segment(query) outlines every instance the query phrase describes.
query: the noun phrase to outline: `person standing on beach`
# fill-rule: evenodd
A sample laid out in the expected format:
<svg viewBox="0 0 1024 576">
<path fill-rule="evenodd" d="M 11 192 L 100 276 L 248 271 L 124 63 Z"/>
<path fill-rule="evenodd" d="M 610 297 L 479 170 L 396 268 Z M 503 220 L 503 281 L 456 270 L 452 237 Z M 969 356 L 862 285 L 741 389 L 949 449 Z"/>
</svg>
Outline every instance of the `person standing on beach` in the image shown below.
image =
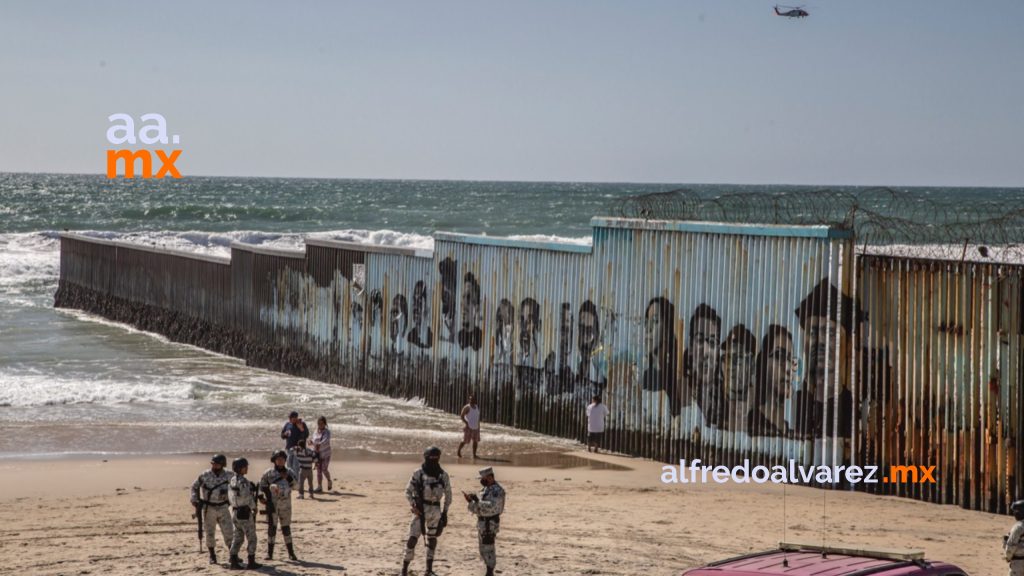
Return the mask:
<svg viewBox="0 0 1024 576">
<path fill-rule="evenodd" d="M 457 455 L 460 459 L 462 456 L 461 451 L 466 444 L 471 442 L 473 458 L 477 458 L 478 445 L 480 441 L 480 410 L 475 395 L 470 395 L 468 399 L 468 403 L 463 407 L 460 413 L 460 417 L 464 424 L 463 435 L 463 439 L 458 448 Z"/>
<path fill-rule="evenodd" d="M 316 454 L 317 486 L 316 492 L 323 493 L 323 478 L 326 477 L 328 482 L 328 491 L 333 491 L 333 483 L 329 468 L 331 457 L 331 432 L 328 427 L 326 417 L 320 416 L 317 421 L 317 430 L 314 435 L 312 440 L 314 448 Z"/>
<path fill-rule="evenodd" d="M 295 446 L 300 444 L 305 445 L 308 438 L 308 429 L 304 435 L 299 425 L 301 421 L 298 412 L 292 411 L 281 432 L 281 438 L 286 441 L 285 449 L 287 456 L 287 466 L 292 472 L 293 476 L 298 477 L 299 473 L 299 467 L 298 462 L 294 455 L 293 450 Z"/>
<path fill-rule="evenodd" d="M 297 445 L 293 450 L 299 463 L 300 473 L 298 483 L 299 495 L 299 499 L 304 499 L 304 487 L 308 484 L 311 499 L 314 498 L 313 487 L 313 452 L 302 445 Z"/>
<path fill-rule="evenodd" d="M 230 481 L 228 497 L 231 508 L 234 532 L 230 550 L 230 569 L 242 569 L 239 554 L 243 541 L 247 541 L 247 551 L 248 555 L 246 568 L 250 570 L 260 568 L 255 559 L 257 545 L 256 526 L 256 485 L 244 477 L 248 472 L 248 461 L 244 458 L 237 458 L 232 463 L 233 477 Z"/>
<path fill-rule="evenodd" d="M 411 522 L 403 560 L 402 576 L 408 576 L 408 568 L 414 557 L 416 545 L 420 535 L 426 535 L 426 571 L 424 576 L 437 576 L 432 570 L 438 539 L 447 524 L 447 515 L 452 499 L 450 477 L 440 466 L 441 449 L 433 446 L 424 451 L 424 464 L 414 472 L 406 488 L 405 494 L 414 516 Z"/>
<path fill-rule="evenodd" d="M 215 553 L 216 541 L 216 529 L 219 525 L 226 547 L 230 547 L 233 536 L 232 524 L 227 506 L 228 500 L 229 483 L 234 474 L 224 470 L 227 462 L 225 455 L 217 454 L 211 458 L 211 468 L 201 473 L 191 487 L 191 502 L 197 514 L 202 514 L 210 564 L 217 564 L 217 558 Z"/>
<path fill-rule="evenodd" d="M 290 525 L 291 521 L 291 493 L 296 487 L 297 479 L 286 465 L 287 455 L 285 451 L 279 450 L 272 455 L 271 461 L 274 465 L 266 471 L 261 478 L 259 486 L 260 499 L 266 502 L 268 521 L 268 548 L 266 559 L 272 560 L 276 536 L 276 529 L 279 524 L 285 541 L 289 557 L 293 561 L 297 560 L 294 550 Z"/>
<path fill-rule="evenodd" d="M 605 429 L 605 420 L 608 413 L 608 409 L 606 405 L 602 403 L 601 395 L 593 395 L 591 403 L 587 406 L 586 411 L 588 431 L 588 452 L 598 453 L 601 445 Z"/>
<path fill-rule="evenodd" d="M 503 488 L 496 482 L 493 469 L 489 467 L 479 470 L 479 479 L 483 489 L 479 495 L 463 493 L 468 505 L 469 511 L 478 517 L 477 525 L 480 555 L 486 566 L 486 576 L 494 576 L 496 561 L 496 554 L 495 541 L 500 525 L 500 517 L 504 510 L 506 494 Z"/>
</svg>

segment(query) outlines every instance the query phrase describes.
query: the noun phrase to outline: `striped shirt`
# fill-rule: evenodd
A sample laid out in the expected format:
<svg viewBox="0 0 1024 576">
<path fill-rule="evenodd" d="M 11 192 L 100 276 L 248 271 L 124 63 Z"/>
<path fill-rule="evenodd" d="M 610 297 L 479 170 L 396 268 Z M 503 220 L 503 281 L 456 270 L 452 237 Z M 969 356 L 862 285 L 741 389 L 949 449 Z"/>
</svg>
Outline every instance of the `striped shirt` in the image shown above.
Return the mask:
<svg viewBox="0 0 1024 576">
<path fill-rule="evenodd" d="M 305 448 L 297 448 L 295 450 L 295 455 L 299 463 L 301 469 L 312 469 L 313 463 L 313 453 Z"/>
</svg>

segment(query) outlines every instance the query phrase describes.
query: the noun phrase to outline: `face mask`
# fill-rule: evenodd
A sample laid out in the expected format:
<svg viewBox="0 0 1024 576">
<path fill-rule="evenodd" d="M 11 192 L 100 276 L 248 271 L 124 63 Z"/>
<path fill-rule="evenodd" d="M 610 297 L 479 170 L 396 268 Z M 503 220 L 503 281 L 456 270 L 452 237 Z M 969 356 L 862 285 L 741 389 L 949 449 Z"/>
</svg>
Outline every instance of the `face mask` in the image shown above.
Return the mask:
<svg viewBox="0 0 1024 576">
<path fill-rule="evenodd" d="M 424 471 L 433 476 L 439 474 L 441 470 L 441 468 L 439 460 L 431 459 L 427 459 L 424 463 L 423 467 Z"/>
<path fill-rule="evenodd" d="M 487 480 L 485 479 L 481 479 L 479 480 L 480 484 L 484 487 L 487 487 L 488 485 Z"/>
</svg>

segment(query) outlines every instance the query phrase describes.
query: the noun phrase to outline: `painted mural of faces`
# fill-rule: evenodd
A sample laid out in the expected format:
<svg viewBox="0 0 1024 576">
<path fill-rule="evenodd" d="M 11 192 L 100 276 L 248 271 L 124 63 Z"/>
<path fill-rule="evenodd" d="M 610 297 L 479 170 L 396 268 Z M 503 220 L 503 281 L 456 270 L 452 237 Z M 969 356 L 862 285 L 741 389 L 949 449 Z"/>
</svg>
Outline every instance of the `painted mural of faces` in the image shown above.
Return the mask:
<svg viewBox="0 0 1024 576">
<path fill-rule="evenodd" d="M 673 304 L 665 298 L 655 297 L 649 303 L 645 313 L 644 336 L 647 364 L 643 374 L 642 386 L 644 390 L 667 390 L 674 395 L 676 360 L 675 312 Z"/>
<path fill-rule="evenodd" d="M 573 316 L 572 305 L 569 303 L 563 303 L 561 307 L 559 337 L 559 354 L 561 363 L 564 365 L 572 351 L 573 325 Z"/>
<path fill-rule="evenodd" d="M 496 352 L 498 356 L 506 361 L 511 354 L 514 325 L 514 306 L 506 299 L 502 299 L 498 305 L 496 315 L 496 325 L 495 332 Z"/>
<path fill-rule="evenodd" d="M 407 302 L 404 295 L 398 294 L 393 299 L 389 315 L 389 320 L 390 338 L 393 344 L 404 337 L 407 327 Z"/>
<path fill-rule="evenodd" d="M 839 291 L 827 278 L 823 278 L 799 305 L 795 311 L 803 334 L 804 355 L 807 363 L 807 374 L 803 389 L 819 401 L 823 400 L 825 385 L 828 379 L 828 371 L 833 370 L 836 363 L 841 327 L 844 335 L 849 336 L 855 323 L 862 322 L 864 314 L 853 299 Z"/>
<path fill-rule="evenodd" d="M 820 316 L 814 316 L 807 319 L 802 326 L 804 333 L 804 339 L 805 357 L 808 363 L 808 377 L 813 383 L 816 389 L 821 388 L 826 381 L 827 373 L 827 367 L 834 366 L 836 361 L 837 340 L 836 321 Z"/>
<path fill-rule="evenodd" d="M 527 298 L 522 301 L 520 308 L 520 327 L 519 325 L 520 354 L 525 358 L 532 358 L 536 356 L 538 352 L 537 348 L 539 344 L 538 340 L 540 328 L 540 306 L 533 298 Z"/>
<path fill-rule="evenodd" d="M 760 436 L 788 436 L 793 432 L 785 417 L 785 400 L 790 396 L 793 384 L 794 364 L 794 351 L 791 333 L 785 327 L 773 324 L 769 326 L 762 340 L 761 348 L 756 357 L 755 369 L 754 401 L 748 414 L 748 430 L 750 434 Z"/>
<path fill-rule="evenodd" d="M 710 385 L 714 383 L 719 365 L 721 334 L 721 319 L 715 310 L 706 304 L 701 304 L 695 311 L 691 318 L 690 327 L 690 341 L 688 351 L 690 357 L 692 376 L 699 385 Z"/>
<path fill-rule="evenodd" d="M 784 400 L 790 396 L 794 379 L 795 361 L 794 348 L 791 335 L 787 331 L 772 339 L 767 348 L 763 351 L 766 357 L 765 368 L 766 389 L 771 397 L 778 400 Z"/>
<path fill-rule="evenodd" d="M 418 281 L 414 287 L 412 312 L 414 325 L 417 327 L 421 326 L 424 320 L 424 310 L 427 299 L 427 293 L 425 285 L 423 281 Z"/>
<path fill-rule="evenodd" d="M 645 316 L 645 348 L 649 354 L 656 355 L 659 353 L 660 349 L 661 318 L 659 313 L 653 302 L 648 307 Z"/>
<path fill-rule="evenodd" d="M 430 323 L 429 302 L 428 293 L 425 282 L 419 280 L 415 285 L 413 292 L 412 309 L 412 313 L 413 325 L 408 334 L 408 340 L 410 344 L 419 348 L 432 348 L 433 336 L 432 329 L 429 324 Z"/>
<path fill-rule="evenodd" d="M 442 292 L 441 296 L 442 306 L 442 329 L 441 340 L 454 341 L 455 318 L 456 310 L 457 272 L 457 262 L 450 258 L 446 258 L 439 263 L 439 273 L 441 277 L 441 288 Z"/>
<path fill-rule="evenodd" d="M 593 302 L 587 300 L 581 306 L 578 317 L 578 344 L 580 352 L 584 357 L 589 357 L 597 347 L 600 339 L 600 327 L 597 309 Z"/>
<path fill-rule="evenodd" d="M 480 306 L 480 287 L 475 277 L 472 273 L 467 272 L 464 277 L 462 300 L 462 324 L 458 336 L 459 345 L 461 349 L 472 348 L 475 352 L 481 348 L 482 331 L 478 326 Z"/>
<path fill-rule="evenodd" d="M 756 347 L 756 340 L 752 333 L 743 325 L 737 325 L 728 334 L 722 346 L 722 361 L 723 383 L 727 398 L 734 400 L 746 400 L 749 389 L 753 385 Z"/>
<path fill-rule="evenodd" d="M 351 309 L 352 320 L 352 324 L 353 328 L 357 329 L 361 329 L 363 324 L 364 312 L 364 308 L 362 304 L 358 302 L 353 302 Z"/>
<path fill-rule="evenodd" d="M 380 325 L 383 305 L 383 298 L 380 290 L 374 289 L 370 295 L 371 310 L 370 319 L 370 326 L 373 327 Z"/>
<path fill-rule="evenodd" d="M 467 272 L 464 277 L 462 300 L 462 327 L 465 329 L 472 329 L 478 326 L 479 322 L 480 302 L 480 287 L 475 277 L 472 273 Z"/>
</svg>

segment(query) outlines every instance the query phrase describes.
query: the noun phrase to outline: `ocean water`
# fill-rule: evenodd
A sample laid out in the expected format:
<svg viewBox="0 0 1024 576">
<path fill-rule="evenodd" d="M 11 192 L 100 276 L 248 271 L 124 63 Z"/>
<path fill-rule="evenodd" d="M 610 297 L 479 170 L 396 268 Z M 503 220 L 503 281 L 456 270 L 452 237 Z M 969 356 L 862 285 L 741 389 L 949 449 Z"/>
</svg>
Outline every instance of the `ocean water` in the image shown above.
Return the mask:
<svg viewBox="0 0 1024 576">
<path fill-rule="evenodd" d="M 281 443 L 276 436 L 288 411 L 296 408 L 311 422 L 319 415 L 327 415 L 340 446 L 380 453 L 413 454 L 422 451 L 424 438 L 452 450 L 459 440 L 457 417 L 423 407 L 419 401 L 402 401 L 246 367 L 244 363 L 80 313 L 52 308 L 59 267 L 59 232 L 66 229 L 103 237 L 227 256 L 232 241 L 300 249 L 308 236 L 430 249 L 435 230 L 589 243 L 591 216 L 611 214 L 623 196 L 677 189 L 679 184 L 560 183 L 272 179 L 188 177 L 178 181 L 108 180 L 103 176 L 77 175 L 0 174 L 0 457 L 81 454 L 232 452 L 269 449 Z M 955 209 L 966 201 L 997 213 L 1024 197 L 1022 189 L 918 189 L 899 192 Z M 544 453 L 569 449 L 570 442 L 507 428 L 485 429 L 485 450 L 493 454 Z M 708 197 L 739 191 L 760 194 L 805 193 L 807 188 L 776 186 L 686 186 Z"/>
</svg>

